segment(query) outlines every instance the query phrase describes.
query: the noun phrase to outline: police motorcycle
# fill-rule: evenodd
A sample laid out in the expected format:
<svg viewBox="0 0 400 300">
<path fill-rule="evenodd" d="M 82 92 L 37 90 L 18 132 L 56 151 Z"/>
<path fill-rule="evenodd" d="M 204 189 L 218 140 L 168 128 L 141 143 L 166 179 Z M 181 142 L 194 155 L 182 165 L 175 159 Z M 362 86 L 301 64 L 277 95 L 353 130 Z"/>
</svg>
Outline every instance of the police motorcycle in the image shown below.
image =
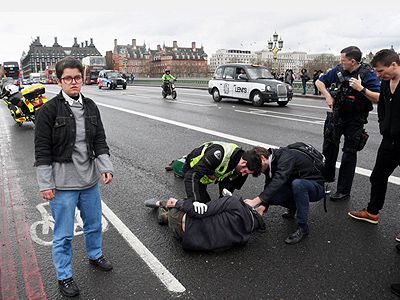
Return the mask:
<svg viewBox="0 0 400 300">
<path fill-rule="evenodd" d="M 42 105 L 49 100 L 44 96 L 45 88 L 43 84 L 34 84 L 24 88 L 22 90 L 17 86 L 13 84 L 8 84 L 3 86 L 0 96 L 0 99 L 2 99 L 6 105 L 11 115 L 17 124 L 21 127 L 24 122 L 30 121 L 35 123 L 35 113 Z"/>
<path fill-rule="evenodd" d="M 174 80 L 164 81 L 162 88 L 162 94 L 163 98 L 167 98 L 165 97 L 170 96 L 173 98 L 171 99 L 176 99 L 177 95 L 174 82 L 176 81 L 176 79 L 172 79 Z"/>
</svg>

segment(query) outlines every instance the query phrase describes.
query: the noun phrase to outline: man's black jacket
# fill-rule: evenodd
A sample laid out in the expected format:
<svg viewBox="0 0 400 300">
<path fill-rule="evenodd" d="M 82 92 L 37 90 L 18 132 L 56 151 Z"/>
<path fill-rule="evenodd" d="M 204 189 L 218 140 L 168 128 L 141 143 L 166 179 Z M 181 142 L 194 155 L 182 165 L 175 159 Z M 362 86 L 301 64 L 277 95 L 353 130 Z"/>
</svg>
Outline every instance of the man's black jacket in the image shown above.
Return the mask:
<svg viewBox="0 0 400 300">
<path fill-rule="evenodd" d="M 182 242 L 183 249 L 188 250 L 212 250 L 229 248 L 235 246 L 246 244 L 248 241 L 252 232 L 258 229 L 265 229 L 265 224 L 261 216 L 248 205 L 244 203 L 242 199 L 235 196 L 228 196 L 209 201 L 207 212 L 201 215 L 195 212 L 191 201 L 183 200 L 177 201 L 176 208 L 186 213 L 186 222 L 185 231 Z"/>
<path fill-rule="evenodd" d="M 315 167 L 313 162 L 306 154 L 294 149 L 288 149 L 286 146 L 278 149 L 268 149 L 272 153 L 269 158 L 269 166 L 265 172 L 265 182 L 264 191 L 259 196 L 264 203 L 268 204 L 268 201 L 277 193 L 280 188 L 286 184 L 290 184 L 295 179 L 303 179 L 314 180 L 318 182 L 322 185 L 324 182 L 324 178 L 320 171 Z"/>
<path fill-rule="evenodd" d="M 393 95 L 391 94 L 390 87 L 390 80 L 384 80 L 381 84 L 381 91 L 379 100 L 378 105 L 378 117 L 380 132 L 384 137 L 392 138 L 390 139 L 400 140 L 400 88 L 398 85 Z"/>
<path fill-rule="evenodd" d="M 224 148 L 220 145 L 216 144 L 212 144 L 205 151 L 204 155 L 196 165 L 191 168 L 189 166 L 191 159 L 201 154 L 203 146 L 197 148 L 187 155 L 186 162 L 184 168 L 184 180 L 185 188 L 188 200 L 192 201 L 207 202 L 209 199 L 202 199 L 201 195 L 200 186 L 204 186 L 200 181 L 204 175 L 213 175 L 215 171 L 221 163 L 224 156 Z M 248 176 L 241 176 L 241 174 L 233 174 L 233 176 L 224 179 L 220 184 L 220 193 L 224 187 L 225 188 L 232 192 L 236 189 L 240 189 L 246 180 Z M 245 151 L 240 148 L 236 148 L 231 157 L 228 165 L 227 172 L 235 169 Z M 219 155 L 214 154 L 219 151 Z"/>
<path fill-rule="evenodd" d="M 50 165 L 54 162 L 67 162 L 72 161 L 72 154 L 76 136 L 76 124 L 74 116 L 68 103 L 60 92 L 59 94 L 46 103 L 37 111 L 35 129 L 35 166 L 44 165 Z M 87 149 L 90 157 L 94 158 L 102 154 L 109 154 L 109 149 L 106 140 L 105 133 L 98 108 L 93 100 L 82 96 L 85 120 Z"/>
</svg>

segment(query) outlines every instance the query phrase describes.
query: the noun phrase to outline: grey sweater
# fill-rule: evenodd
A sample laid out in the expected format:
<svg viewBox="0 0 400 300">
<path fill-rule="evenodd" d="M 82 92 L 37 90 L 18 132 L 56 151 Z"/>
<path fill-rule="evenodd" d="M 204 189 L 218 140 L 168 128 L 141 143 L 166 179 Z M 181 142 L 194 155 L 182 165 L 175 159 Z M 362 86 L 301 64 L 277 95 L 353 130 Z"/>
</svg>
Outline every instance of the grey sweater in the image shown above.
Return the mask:
<svg viewBox="0 0 400 300">
<path fill-rule="evenodd" d="M 55 162 L 51 165 L 41 165 L 37 167 L 37 179 L 40 191 L 52 189 L 67 190 L 78 190 L 90 188 L 96 184 L 100 178 L 100 174 L 106 172 L 113 173 L 113 167 L 110 159 L 107 154 L 100 155 L 94 160 L 90 160 L 85 139 L 85 124 L 84 113 L 81 95 L 77 101 L 73 99 L 63 92 L 63 96 L 69 104 L 76 120 L 76 138 L 72 156 L 72 162 L 61 163 Z"/>
</svg>

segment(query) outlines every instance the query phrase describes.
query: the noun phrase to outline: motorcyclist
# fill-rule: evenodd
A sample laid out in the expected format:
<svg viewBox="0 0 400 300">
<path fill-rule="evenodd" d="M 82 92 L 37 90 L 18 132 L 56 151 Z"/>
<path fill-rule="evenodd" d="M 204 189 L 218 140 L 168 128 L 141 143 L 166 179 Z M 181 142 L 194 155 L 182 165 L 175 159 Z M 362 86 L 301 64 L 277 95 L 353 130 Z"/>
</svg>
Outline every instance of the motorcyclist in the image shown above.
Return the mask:
<svg viewBox="0 0 400 300">
<path fill-rule="evenodd" d="M 167 92 L 168 86 L 170 81 L 173 81 L 177 79 L 172 75 L 170 74 L 170 70 L 168 69 L 166 69 L 161 79 L 163 83 L 163 85 L 162 87 L 165 92 Z"/>
</svg>

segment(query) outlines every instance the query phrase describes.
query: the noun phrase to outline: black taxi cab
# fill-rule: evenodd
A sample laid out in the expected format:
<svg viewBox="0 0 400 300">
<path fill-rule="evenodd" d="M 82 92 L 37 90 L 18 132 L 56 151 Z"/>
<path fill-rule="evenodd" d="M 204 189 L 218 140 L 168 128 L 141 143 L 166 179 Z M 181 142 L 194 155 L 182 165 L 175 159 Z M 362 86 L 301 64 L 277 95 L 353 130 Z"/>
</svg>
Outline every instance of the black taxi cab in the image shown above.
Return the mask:
<svg viewBox="0 0 400 300">
<path fill-rule="evenodd" d="M 280 81 L 276 80 L 270 72 L 265 66 L 249 64 L 232 63 L 221 65 L 216 69 L 212 79 L 208 82 L 208 92 L 212 95 L 214 102 L 219 102 L 224 98 L 231 98 L 238 99 L 241 101 L 251 101 L 254 106 L 261 106 L 265 103 L 275 102 L 280 106 L 286 106 L 293 96 L 293 91 L 290 85 Z"/>
</svg>

